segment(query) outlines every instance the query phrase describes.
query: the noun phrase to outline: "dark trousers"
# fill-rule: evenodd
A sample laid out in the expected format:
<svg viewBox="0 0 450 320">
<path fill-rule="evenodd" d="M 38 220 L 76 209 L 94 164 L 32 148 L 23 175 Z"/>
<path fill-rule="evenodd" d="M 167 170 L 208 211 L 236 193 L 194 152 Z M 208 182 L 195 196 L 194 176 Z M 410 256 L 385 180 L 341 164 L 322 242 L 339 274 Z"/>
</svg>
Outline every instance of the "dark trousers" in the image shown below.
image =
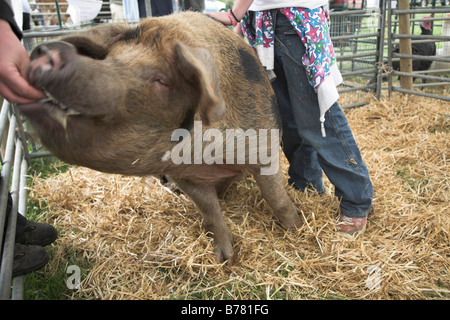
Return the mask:
<svg viewBox="0 0 450 320">
<path fill-rule="evenodd" d="M 173 11 L 172 1 L 170 0 L 152 0 L 151 3 L 152 12 L 152 16 L 162 16 L 171 14 Z"/>
</svg>

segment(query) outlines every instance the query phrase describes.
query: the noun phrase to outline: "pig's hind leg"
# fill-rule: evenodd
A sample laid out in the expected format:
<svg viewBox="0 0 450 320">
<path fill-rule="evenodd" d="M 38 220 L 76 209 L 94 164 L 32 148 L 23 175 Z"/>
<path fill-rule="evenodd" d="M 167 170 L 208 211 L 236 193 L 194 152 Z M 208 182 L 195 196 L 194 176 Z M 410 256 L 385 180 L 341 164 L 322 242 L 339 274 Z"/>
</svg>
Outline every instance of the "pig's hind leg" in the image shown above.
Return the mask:
<svg viewBox="0 0 450 320">
<path fill-rule="evenodd" d="M 302 225 L 302 221 L 298 214 L 297 210 L 288 196 L 284 187 L 282 171 L 281 167 L 275 175 L 261 175 L 259 169 L 250 170 L 260 189 L 262 196 L 273 211 L 274 215 L 278 218 L 282 225 L 287 228 L 298 228 Z"/>
<path fill-rule="evenodd" d="M 223 218 L 215 185 L 211 184 L 196 184 L 188 180 L 175 178 L 173 176 L 173 179 L 181 190 L 190 197 L 200 211 L 205 222 L 206 228 L 209 231 L 213 233 L 215 248 L 215 255 L 218 262 L 222 262 L 226 261 L 230 266 L 234 261 L 233 242 L 232 235 Z"/>
</svg>

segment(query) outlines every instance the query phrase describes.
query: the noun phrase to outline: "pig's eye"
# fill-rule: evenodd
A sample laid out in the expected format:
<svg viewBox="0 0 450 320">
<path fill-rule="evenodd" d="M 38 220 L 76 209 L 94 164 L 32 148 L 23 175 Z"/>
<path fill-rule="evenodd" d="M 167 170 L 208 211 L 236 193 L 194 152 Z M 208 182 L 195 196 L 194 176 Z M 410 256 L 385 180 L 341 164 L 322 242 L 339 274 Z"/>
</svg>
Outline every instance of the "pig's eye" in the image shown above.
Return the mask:
<svg viewBox="0 0 450 320">
<path fill-rule="evenodd" d="M 70 43 L 76 47 L 78 54 L 89 57 L 94 59 L 101 60 L 105 59 L 108 53 L 108 49 L 94 42 L 87 38 L 79 36 L 75 36 L 71 37 L 64 38 L 64 41 Z"/>
<path fill-rule="evenodd" d="M 155 83 L 160 84 L 166 86 L 170 86 L 170 77 L 167 76 L 163 71 L 156 69 L 148 69 L 142 68 L 140 74 L 139 74 L 142 79 L 147 83 Z"/>
<path fill-rule="evenodd" d="M 159 83 L 160 84 L 167 86 L 169 86 L 169 84 L 165 79 L 159 78 L 155 78 L 157 79 L 152 80 Z"/>
</svg>

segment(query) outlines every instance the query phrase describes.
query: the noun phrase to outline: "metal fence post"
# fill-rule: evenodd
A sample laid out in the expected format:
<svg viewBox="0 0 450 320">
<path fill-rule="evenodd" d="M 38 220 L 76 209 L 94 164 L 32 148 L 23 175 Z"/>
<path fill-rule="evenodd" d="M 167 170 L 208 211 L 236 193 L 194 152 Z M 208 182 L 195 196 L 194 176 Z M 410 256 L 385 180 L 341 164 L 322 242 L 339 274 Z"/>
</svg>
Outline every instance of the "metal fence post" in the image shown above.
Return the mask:
<svg viewBox="0 0 450 320">
<path fill-rule="evenodd" d="M 378 27 L 379 33 L 379 37 L 377 37 L 378 62 L 378 68 L 376 82 L 376 99 L 379 100 L 381 96 L 382 84 L 383 69 L 384 47 L 386 16 L 386 3 L 384 0 L 380 0 L 380 5 L 379 5 L 381 17 L 380 16 L 379 29 Z"/>
</svg>

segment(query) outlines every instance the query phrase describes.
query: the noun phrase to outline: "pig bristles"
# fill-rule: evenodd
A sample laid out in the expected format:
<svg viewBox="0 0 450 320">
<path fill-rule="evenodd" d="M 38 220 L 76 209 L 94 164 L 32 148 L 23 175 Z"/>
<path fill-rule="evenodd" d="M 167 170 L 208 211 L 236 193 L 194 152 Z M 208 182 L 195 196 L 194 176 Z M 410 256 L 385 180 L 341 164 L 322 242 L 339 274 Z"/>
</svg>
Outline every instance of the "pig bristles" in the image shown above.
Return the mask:
<svg viewBox="0 0 450 320">
<path fill-rule="evenodd" d="M 52 256 L 42 275 L 50 278 L 63 266 L 78 264 L 82 272 L 81 290 L 70 290 L 68 299 L 364 299 L 448 299 L 450 295 L 449 258 L 450 228 L 449 199 L 449 162 L 450 121 L 447 116 L 450 103 L 419 97 L 394 94 L 390 101 L 374 101 L 362 108 L 345 110 L 352 129 L 369 169 L 375 189 L 374 212 L 369 219 L 366 231 L 353 236 L 336 232 L 339 203 L 332 195 L 333 187 L 325 179 L 326 193 L 322 196 L 312 193 L 300 193 L 289 187 L 288 192 L 300 212 L 305 225 L 296 231 L 286 231 L 272 216 L 252 178 L 248 176 L 228 190 L 221 204 L 224 217 L 234 236 L 237 259 L 232 267 L 219 264 L 214 259 L 212 239 L 206 232 L 195 205 L 185 197 L 162 187 L 159 179 L 105 174 L 79 167 L 73 167 L 68 172 L 46 178 L 34 176 L 30 194 L 31 200 L 47 211 L 38 221 L 52 223 L 59 231 L 59 238 L 52 246 Z M 287 172 L 287 164 L 283 158 L 283 171 Z"/>
</svg>

